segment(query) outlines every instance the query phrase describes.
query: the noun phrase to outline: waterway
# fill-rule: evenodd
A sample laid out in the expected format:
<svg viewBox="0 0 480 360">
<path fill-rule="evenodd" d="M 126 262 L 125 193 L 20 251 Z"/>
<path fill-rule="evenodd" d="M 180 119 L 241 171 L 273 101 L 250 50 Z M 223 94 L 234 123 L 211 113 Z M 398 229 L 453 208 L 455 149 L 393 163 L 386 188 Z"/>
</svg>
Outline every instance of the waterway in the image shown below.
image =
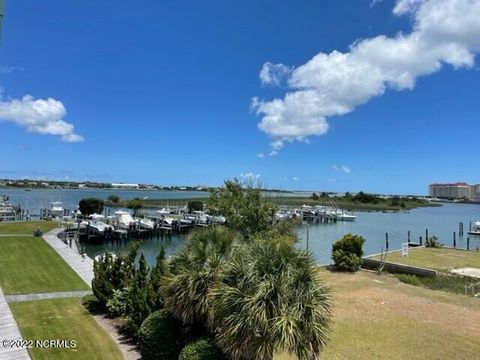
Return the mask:
<svg viewBox="0 0 480 360">
<path fill-rule="evenodd" d="M 321 264 L 330 263 L 332 243 L 347 233 L 358 234 L 365 238 L 364 252 L 368 255 L 380 252 L 385 246 L 385 234 L 388 233 L 390 250 L 401 248 L 401 244 L 407 241 L 407 235 L 410 230 L 411 241 L 418 242 L 419 236 L 425 237 L 425 229 L 429 230 L 429 236 L 437 236 L 443 244 L 451 246 L 453 242 L 453 233 L 457 232 L 457 247 L 466 247 L 468 226 L 470 222 L 480 220 L 480 205 L 447 203 L 440 207 L 426 207 L 398 213 L 368 212 L 355 212 L 357 219 L 353 222 L 341 222 L 325 224 L 312 225 L 308 227 L 309 248 L 313 253 L 317 262 Z M 0 193 L 9 196 L 12 203 L 33 211 L 48 207 L 50 202 L 55 200 L 62 201 L 66 208 L 73 208 L 81 198 L 92 196 L 100 198 L 105 198 L 112 194 L 117 194 L 123 199 L 147 196 L 152 199 L 176 199 L 208 196 L 208 193 L 202 192 L 111 190 L 37 190 L 27 191 L 16 189 L 0 189 Z M 167 255 L 172 255 L 181 247 L 185 240 L 183 235 L 172 235 L 172 237 L 162 239 L 158 237 L 143 240 L 140 249 L 145 255 L 149 263 L 153 265 L 161 246 L 165 248 Z M 123 253 L 128 251 L 129 243 L 117 244 L 85 244 L 85 251 L 90 257 L 94 257 L 106 250 L 115 253 Z M 307 238 L 307 225 L 298 227 L 299 247 L 306 248 Z M 480 247 L 480 236 L 470 236 L 470 248 Z M 463 221 L 465 233 L 463 237 L 458 237 L 459 223 Z"/>
</svg>

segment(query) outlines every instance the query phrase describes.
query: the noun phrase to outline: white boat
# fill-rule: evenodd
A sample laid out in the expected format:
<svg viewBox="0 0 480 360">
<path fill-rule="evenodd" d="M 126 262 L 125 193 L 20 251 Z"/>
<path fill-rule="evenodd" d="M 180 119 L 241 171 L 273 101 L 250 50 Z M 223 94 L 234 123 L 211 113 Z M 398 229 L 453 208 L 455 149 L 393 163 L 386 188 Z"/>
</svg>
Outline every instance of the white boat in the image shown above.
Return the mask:
<svg viewBox="0 0 480 360">
<path fill-rule="evenodd" d="M 480 221 L 473 222 L 471 230 L 467 233 L 470 235 L 480 235 Z"/>
<path fill-rule="evenodd" d="M 90 229 L 94 234 L 98 235 L 102 235 L 106 232 L 104 231 L 114 230 L 113 226 L 110 225 L 104 222 L 105 216 L 103 215 L 94 213 L 89 216 L 90 221 L 84 221 L 84 223 L 90 227 Z"/>
<path fill-rule="evenodd" d="M 357 217 L 357 216 L 348 213 L 342 210 L 338 210 L 336 213 L 337 220 L 344 221 L 355 221 Z"/>
<path fill-rule="evenodd" d="M 114 213 L 114 221 L 118 228 L 128 230 L 132 224 L 135 224 L 135 220 L 134 220 L 129 212 L 119 210 Z"/>
<path fill-rule="evenodd" d="M 138 223 L 139 227 L 145 229 L 149 230 L 153 230 L 154 228 L 155 223 L 151 219 L 145 218 L 141 218 L 143 219 L 139 219 L 137 223 Z"/>
<path fill-rule="evenodd" d="M 51 206 L 50 211 L 52 218 L 63 218 L 65 212 L 63 206 L 62 208 L 62 203 L 58 201 L 53 201 L 55 202 L 51 202 Z"/>
<path fill-rule="evenodd" d="M 4 216 L 15 215 L 16 211 L 15 212 L 15 208 L 9 201 L 9 197 L 4 195 L 3 194 L 0 198 L 0 216 Z"/>
</svg>

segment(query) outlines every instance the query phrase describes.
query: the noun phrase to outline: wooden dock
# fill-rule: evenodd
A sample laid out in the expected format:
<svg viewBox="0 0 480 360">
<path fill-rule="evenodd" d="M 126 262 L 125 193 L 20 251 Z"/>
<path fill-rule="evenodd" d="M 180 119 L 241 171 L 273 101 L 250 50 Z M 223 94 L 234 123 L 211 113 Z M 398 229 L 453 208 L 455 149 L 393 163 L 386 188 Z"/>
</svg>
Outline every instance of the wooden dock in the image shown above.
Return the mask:
<svg viewBox="0 0 480 360">
<path fill-rule="evenodd" d="M 83 280 L 91 287 L 91 283 L 94 277 L 93 269 L 93 265 L 94 261 L 85 254 L 84 256 L 77 253 L 74 247 L 70 247 L 58 238 L 58 234 L 64 230 L 60 228 L 57 228 L 43 235 L 44 240 L 52 247 Z"/>
<path fill-rule="evenodd" d="M 26 348 L 10 347 L 8 341 L 13 340 L 22 340 L 22 337 L 16 322 L 4 296 L 2 289 L 0 287 L 0 359 L 5 360 L 30 360 L 30 357 Z"/>
</svg>

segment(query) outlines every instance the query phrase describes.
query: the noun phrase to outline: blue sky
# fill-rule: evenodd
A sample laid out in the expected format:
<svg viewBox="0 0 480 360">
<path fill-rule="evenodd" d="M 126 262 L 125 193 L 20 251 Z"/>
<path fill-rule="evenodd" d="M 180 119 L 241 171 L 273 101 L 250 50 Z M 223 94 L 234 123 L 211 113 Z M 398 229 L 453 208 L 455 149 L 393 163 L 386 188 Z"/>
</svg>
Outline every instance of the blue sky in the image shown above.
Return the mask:
<svg viewBox="0 0 480 360">
<path fill-rule="evenodd" d="M 408 194 L 425 194 L 429 183 L 457 181 L 480 182 L 480 174 L 476 164 L 478 152 L 480 73 L 474 59 L 480 48 L 480 29 L 473 20 L 478 19 L 479 0 L 435 0 L 331 1 L 173 1 L 141 0 L 136 2 L 117 0 L 67 2 L 63 0 L 6 0 L 0 52 L 0 85 L 3 89 L 0 101 L 0 177 L 20 177 L 153 183 L 158 184 L 219 185 L 225 178 L 259 176 L 266 186 L 287 189 L 331 191 L 363 191 Z M 444 3 L 436 12 L 463 25 L 441 28 L 442 21 L 430 21 L 428 7 Z M 404 54 L 400 41 L 414 49 Z"/>
</svg>

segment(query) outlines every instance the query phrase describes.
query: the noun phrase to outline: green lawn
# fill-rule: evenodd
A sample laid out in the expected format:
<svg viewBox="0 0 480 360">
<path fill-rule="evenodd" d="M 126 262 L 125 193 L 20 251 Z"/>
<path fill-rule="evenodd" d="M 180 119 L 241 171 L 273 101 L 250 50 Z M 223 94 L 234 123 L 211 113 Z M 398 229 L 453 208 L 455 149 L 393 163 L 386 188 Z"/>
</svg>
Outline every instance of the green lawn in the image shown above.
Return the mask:
<svg viewBox="0 0 480 360">
<path fill-rule="evenodd" d="M 439 291 L 435 291 L 402 283 L 390 275 L 378 275 L 372 272 L 360 271 L 353 274 L 332 273 L 324 271 L 324 277 L 333 288 L 334 296 L 334 324 L 329 342 L 320 357 L 326 360 L 343 359 L 476 359 L 480 351 L 480 342 L 478 338 L 480 331 L 480 303 L 479 299 Z M 295 358 L 288 355 L 277 355 L 274 360 L 294 360 Z"/>
<path fill-rule="evenodd" d="M 67 360 L 84 359 L 88 360 L 93 359 L 104 360 L 123 359 L 119 349 L 110 336 L 102 330 L 93 317 L 89 315 L 80 303 L 80 299 L 62 299 L 22 302 L 11 303 L 10 307 L 19 326 L 22 336 L 26 340 L 48 340 L 52 339 L 75 340 L 77 346 L 73 349 L 67 349 L 63 348 L 51 349 L 33 348 L 28 350 L 33 360 L 48 359 L 63 359 Z"/>
<path fill-rule="evenodd" d="M 443 271 L 447 271 L 455 268 L 470 267 L 480 268 L 480 252 L 474 251 L 467 251 L 444 248 L 409 248 L 409 256 L 402 257 L 400 252 L 389 253 L 385 261 L 421 267 Z M 380 259 L 380 257 L 378 256 L 373 259 Z"/>
<path fill-rule="evenodd" d="M 0 235 L 5 234 L 24 234 L 33 235 L 33 233 L 39 226 L 43 233 L 50 231 L 55 228 L 59 227 L 59 222 L 55 221 L 30 221 L 26 222 L 16 222 L 6 223 L 0 222 Z"/>
<path fill-rule="evenodd" d="M 49 245 L 41 238 L 36 238 L 32 236 L 26 237 L 10 237 L 0 237 L 0 284 L 5 294 L 21 294 L 66 291 L 85 290 L 90 289 L 87 285 Z"/>
</svg>

